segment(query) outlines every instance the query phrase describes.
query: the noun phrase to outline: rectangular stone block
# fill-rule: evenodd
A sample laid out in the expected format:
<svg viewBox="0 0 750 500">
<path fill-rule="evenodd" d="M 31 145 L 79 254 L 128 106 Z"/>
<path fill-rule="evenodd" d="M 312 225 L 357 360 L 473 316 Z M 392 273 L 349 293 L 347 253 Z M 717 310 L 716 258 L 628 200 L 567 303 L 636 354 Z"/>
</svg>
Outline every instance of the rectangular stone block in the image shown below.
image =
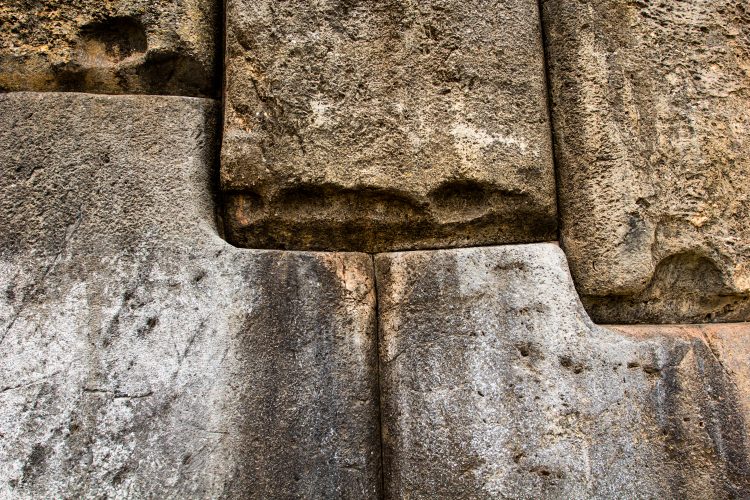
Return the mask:
<svg viewBox="0 0 750 500">
<path fill-rule="evenodd" d="M 104 2 L 96 0 L 30 0 L 4 0 L 0 8 L 0 91 L 72 91 L 114 94 L 166 94 L 196 96 L 215 96 L 218 90 L 216 58 L 220 20 L 218 0 L 117 0 Z"/>
<path fill-rule="evenodd" d="M 372 258 L 368 255 L 237 250 L 216 235 L 211 194 L 216 106 L 212 100 L 173 97 L 14 93 L 0 96 L 0 490 L 1 498 L 322 498 L 378 498 L 381 487 L 375 301 Z"/>
<path fill-rule="evenodd" d="M 550 131 L 547 114 L 544 61 L 537 5 L 534 0 L 516 0 L 498 3 L 470 0 L 391 1 L 346 3 L 327 1 L 299 4 L 274 0 L 229 0 L 227 6 L 226 104 L 221 169 L 227 236 L 232 243 L 244 247 L 375 251 L 549 240 L 556 240 L 556 207 Z"/>
<path fill-rule="evenodd" d="M 599 323 L 679 323 L 750 320 L 750 184 L 750 14 L 745 0 L 647 2 L 543 0 L 542 5 L 547 44 L 558 171 L 562 243 L 569 258 L 575 283 L 592 318 Z"/>
<path fill-rule="evenodd" d="M 691 327 L 642 327 L 642 331 L 612 330 L 592 324 L 579 302 L 562 251 L 552 243 L 484 248 L 384 254 L 376 257 L 379 309 L 381 384 L 385 494 L 387 498 L 739 498 L 750 489 L 750 443 L 746 362 L 750 325 Z"/>
</svg>

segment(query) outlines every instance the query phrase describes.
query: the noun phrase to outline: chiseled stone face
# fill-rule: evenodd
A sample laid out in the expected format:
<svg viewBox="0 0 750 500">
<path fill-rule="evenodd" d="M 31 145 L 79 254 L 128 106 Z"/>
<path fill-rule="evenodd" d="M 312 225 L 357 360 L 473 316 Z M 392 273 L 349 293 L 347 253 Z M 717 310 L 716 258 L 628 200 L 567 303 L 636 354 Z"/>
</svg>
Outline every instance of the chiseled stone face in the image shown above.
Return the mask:
<svg viewBox="0 0 750 500">
<path fill-rule="evenodd" d="M 592 324 L 579 302 L 561 250 L 552 243 L 385 254 L 375 257 L 378 284 L 385 495 L 390 498 L 515 498 L 521 493 L 530 498 L 730 498 L 744 495 L 750 487 L 750 408 L 746 389 L 749 330 L 748 324 L 687 327 L 629 327 L 615 331 Z"/>
<path fill-rule="evenodd" d="M 74 91 L 116 94 L 165 94 L 199 96 L 213 96 L 216 92 L 216 42 L 219 31 L 219 3 L 215 0 L 117 0 L 104 2 L 100 0 L 4 0 L 0 8 L 0 91 Z"/>
<path fill-rule="evenodd" d="M 750 100 L 750 12 L 745 0 L 630 2 L 603 0 L 592 2 L 545 0 L 543 4 L 556 139 L 562 240 L 577 287 L 593 319 L 599 322 L 674 322 L 741 321 L 750 320 Z"/>
<path fill-rule="evenodd" d="M 373 261 L 368 255 L 237 250 L 216 235 L 211 192 L 216 104 L 201 98 L 15 93 L 0 97 L 0 293 L 0 497 L 76 498 L 123 497 L 146 498 L 377 498 L 381 487 Z"/>
<path fill-rule="evenodd" d="M 228 240 L 239 246 L 299 249 L 338 249 L 375 251 L 547 240 L 556 238 L 556 210 L 550 133 L 547 115 L 544 66 L 537 2 L 533 0 L 493 2 L 459 0 L 338 2 L 330 0 L 301 4 L 278 0 L 228 0 L 227 5 L 226 105 L 221 170 Z"/>
</svg>

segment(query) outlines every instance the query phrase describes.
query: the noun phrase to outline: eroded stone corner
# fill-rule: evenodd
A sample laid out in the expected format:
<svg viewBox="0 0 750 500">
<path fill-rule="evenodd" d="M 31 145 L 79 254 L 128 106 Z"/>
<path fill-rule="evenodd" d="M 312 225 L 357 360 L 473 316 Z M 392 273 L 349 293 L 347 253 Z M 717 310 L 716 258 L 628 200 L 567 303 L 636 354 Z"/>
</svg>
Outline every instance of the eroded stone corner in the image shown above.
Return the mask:
<svg viewBox="0 0 750 500">
<path fill-rule="evenodd" d="M 221 13 L 221 2 L 216 0 L 185 0 L 173 1 L 118 0 L 110 3 L 87 0 L 77 2 L 8 0 L 0 8 L 0 21 L 4 25 L 0 35 L 0 91 L 71 91 L 110 94 L 155 94 L 215 97 L 219 94 Z"/>
</svg>

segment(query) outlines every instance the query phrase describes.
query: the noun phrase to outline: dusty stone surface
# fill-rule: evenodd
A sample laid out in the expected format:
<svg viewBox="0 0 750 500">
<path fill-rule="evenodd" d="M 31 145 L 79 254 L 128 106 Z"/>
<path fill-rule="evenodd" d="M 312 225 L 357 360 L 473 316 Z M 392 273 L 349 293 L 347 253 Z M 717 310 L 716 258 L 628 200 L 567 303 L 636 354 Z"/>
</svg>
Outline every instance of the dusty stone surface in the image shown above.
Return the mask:
<svg viewBox="0 0 750 500">
<path fill-rule="evenodd" d="M 556 214 L 550 131 L 547 116 L 544 65 L 537 2 L 533 0 L 497 2 L 454 0 L 306 3 L 303 9 L 297 3 L 274 0 L 228 0 L 227 8 L 226 102 L 221 179 L 226 201 L 227 237 L 236 245 L 257 248 L 324 249 L 373 251 L 551 240 L 556 239 Z"/>
<path fill-rule="evenodd" d="M 573 277 L 592 318 L 599 323 L 745 321 L 750 320 L 750 177 L 750 11 L 743 0 L 647 2 L 543 0 L 542 8 L 546 34 L 559 180 L 562 243 L 569 258 Z"/>
<path fill-rule="evenodd" d="M 213 96 L 217 93 L 216 56 L 219 27 L 219 3 L 214 0 L 117 0 L 104 2 L 96 0 L 5 0 L 0 7 L 0 91 L 79 91 L 116 94 L 165 94 L 199 96 Z"/>
<path fill-rule="evenodd" d="M 362 254 L 324 254 L 237 250 L 216 235 L 210 187 L 214 160 L 215 102 L 201 99 L 145 96 L 135 97 L 24 93 L 0 95 L 0 416 L 0 497 L 69 498 L 268 498 L 377 498 L 380 486 L 373 260 Z"/>
<path fill-rule="evenodd" d="M 681 328 L 665 327 L 615 331 L 592 325 L 577 297 L 562 251 L 552 243 L 377 255 L 375 262 L 378 285 L 385 493 L 390 498 L 517 498 L 521 492 L 529 498 L 738 498 L 750 491 L 747 372 L 749 325 Z"/>
</svg>

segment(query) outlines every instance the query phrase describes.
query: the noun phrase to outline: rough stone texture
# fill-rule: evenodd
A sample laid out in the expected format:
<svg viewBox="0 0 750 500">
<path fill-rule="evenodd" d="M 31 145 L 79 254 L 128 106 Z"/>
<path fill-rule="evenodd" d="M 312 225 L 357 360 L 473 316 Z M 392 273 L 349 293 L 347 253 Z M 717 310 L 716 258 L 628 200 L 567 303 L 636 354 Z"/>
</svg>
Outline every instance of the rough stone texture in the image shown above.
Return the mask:
<svg viewBox="0 0 750 500">
<path fill-rule="evenodd" d="M 696 325 L 608 325 L 607 328 L 623 333 L 629 336 L 641 338 L 660 337 L 692 338 L 704 341 L 711 351 L 715 359 L 720 362 L 722 368 L 730 378 L 742 409 L 745 415 L 744 422 L 746 430 L 746 436 L 750 436 L 750 389 L 750 323 Z"/>
<path fill-rule="evenodd" d="M 133 97 L 23 93 L 0 95 L 0 438 L 0 497 L 257 498 L 374 498 L 380 491 L 375 304 L 372 258 L 361 254 L 322 254 L 237 250 L 216 235 L 210 187 L 214 152 L 215 103 L 201 99 L 145 96 Z"/>
<path fill-rule="evenodd" d="M 227 7 L 226 104 L 221 180 L 226 196 L 227 238 L 239 246 L 377 251 L 556 239 L 556 214 L 550 134 L 547 113 L 543 53 L 536 0 L 489 1 L 455 0 L 356 2 L 323 1 L 304 4 L 274 0 L 228 0 Z"/>
<path fill-rule="evenodd" d="M 593 325 L 578 300 L 562 251 L 552 243 L 502 247 L 387 254 L 376 256 L 379 310 L 385 493 L 390 498 L 710 498 L 740 498 L 750 492 L 748 369 L 750 325 L 644 329 L 625 334 Z"/>
<path fill-rule="evenodd" d="M 219 24 L 219 3 L 215 0 L 117 0 L 104 2 L 97 0 L 4 0 L 0 7 L 0 91 L 50 91 L 54 90 L 120 94 L 124 93 L 211 96 L 216 93 L 216 49 Z"/>
<path fill-rule="evenodd" d="M 558 167 L 562 240 L 577 287 L 593 319 L 599 323 L 743 321 L 750 320 L 750 164 L 750 12 L 746 0 L 624 2 L 617 0 L 576 1 L 543 0 Z"/>
</svg>

